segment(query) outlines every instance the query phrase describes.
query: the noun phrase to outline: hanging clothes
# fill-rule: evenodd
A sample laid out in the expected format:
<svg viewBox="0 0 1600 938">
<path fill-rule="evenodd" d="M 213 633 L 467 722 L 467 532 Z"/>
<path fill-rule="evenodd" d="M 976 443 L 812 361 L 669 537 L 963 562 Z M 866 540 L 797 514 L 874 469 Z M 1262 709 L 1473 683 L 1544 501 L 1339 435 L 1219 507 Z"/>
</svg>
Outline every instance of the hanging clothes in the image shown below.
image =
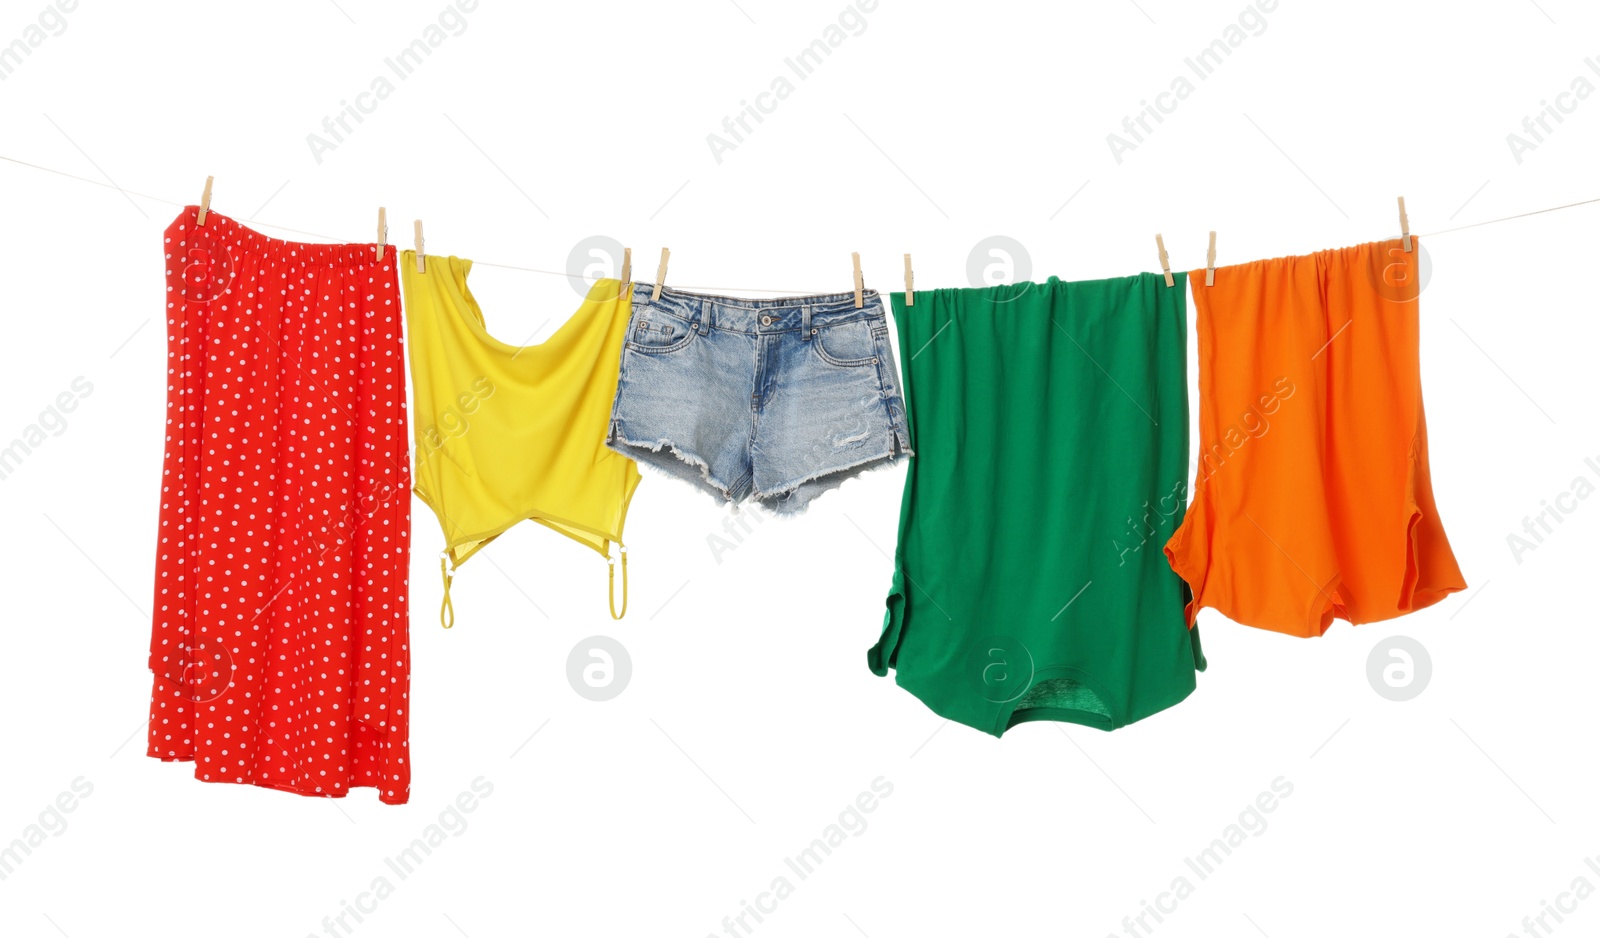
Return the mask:
<svg viewBox="0 0 1600 938">
<path fill-rule="evenodd" d="M 166 437 L 149 665 L 154 675 L 147 755 L 166 761 L 191 761 L 201 781 L 249 784 L 312 796 L 343 797 L 356 787 L 375 787 L 382 803 L 403 804 L 408 800 L 408 583 L 410 515 L 402 321 L 394 249 L 365 245 L 306 244 L 271 239 L 213 211 L 201 226 L 191 205 L 166 229 L 168 375 Z"/>
<path fill-rule="evenodd" d="M 1154 532 L 1172 529 L 1181 517 L 1188 445 L 1184 275 L 1169 288 L 1160 274 L 1100 280 L 1030 282 L 974 289 L 918 290 L 908 306 L 904 292 L 891 295 L 903 361 L 913 455 L 905 483 L 891 585 L 879 642 L 868 651 L 868 667 L 881 677 L 888 674 L 940 716 L 997 736 L 1025 722 L 1054 720 L 1112 731 L 1176 705 L 1196 690 L 1196 671 L 1206 667 L 1198 632 L 1185 621 L 1186 584 L 1169 569 Z"/>
<path fill-rule="evenodd" d="M 466 282 L 473 262 L 458 257 L 427 256 L 419 273 L 414 251 L 401 256 L 416 412 L 416 494 L 435 512 L 444 535 L 442 625 L 454 625 L 450 588 L 456 568 L 508 529 L 526 519 L 538 522 L 600 553 L 610 563 L 613 592 L 617 561 L 622 563 L 622 610 L 612 601 L 612 616 L 619 619 L 626 610 L 626 554 L 621 542 L 627 508 L 640 477 L 634 461 L 605 447 L 605 436 L 629 314 L 629 292 L 616 280 L 598 280 L 577 312 L 545 342 L 521 347 L 502 342 L 487 332 L 484 315 Z"/>
<path fill-rule="evenodd" d="M 1203 271 L 1193 271 L 1200 364 L 1200 454 L 1191 510 L 1164 548 L 1171 564 L 1193 589 L 1189 620 L 1207 605 L 1240 623 L 1302 637 L 1320 637 L 1337 617 L 1356 624 L 1390 619 L 1434 604 L 1466 587 L 1433 497 L 1419 363 L 1419 255 L 1396 240 L 1216 268 L 1214 286 L 1204 286 Z"/>
</svg>

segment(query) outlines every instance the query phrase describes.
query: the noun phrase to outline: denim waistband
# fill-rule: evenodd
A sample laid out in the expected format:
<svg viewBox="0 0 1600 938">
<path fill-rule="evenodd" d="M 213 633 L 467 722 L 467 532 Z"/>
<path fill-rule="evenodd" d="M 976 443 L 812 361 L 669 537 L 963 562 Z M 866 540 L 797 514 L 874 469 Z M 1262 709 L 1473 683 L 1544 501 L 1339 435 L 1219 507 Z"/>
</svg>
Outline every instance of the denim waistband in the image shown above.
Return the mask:
<svg viewBox="0 0 1600 938">
<path fill-rule="evenodd" d="M 816 327 L 864 319 L 886 319 L 882 296 L 875 290 L 863 290 L 861 309 L 855 306 L 854 293 L 845 293 L 761 299 L 751 299 L 699 294 L 663 288 L 659 299 L 651 300 L 654 284 L 635 282 L 632 300 L 634 310 L 647 308 L 665 312 L 685 320 L 725 331 L 756 333 L 773 333 L 799 330 L 806 322 Z"/>
</svg>

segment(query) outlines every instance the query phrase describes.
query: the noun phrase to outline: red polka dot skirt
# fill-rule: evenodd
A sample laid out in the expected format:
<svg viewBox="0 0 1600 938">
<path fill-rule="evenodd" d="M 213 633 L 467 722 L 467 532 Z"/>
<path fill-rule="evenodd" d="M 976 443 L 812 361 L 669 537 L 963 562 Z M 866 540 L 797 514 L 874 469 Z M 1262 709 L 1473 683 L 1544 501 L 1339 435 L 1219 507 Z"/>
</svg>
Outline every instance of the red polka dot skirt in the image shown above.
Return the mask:
<svg viewBox="0 0 1600 938">
<path fill-rule="evenodd" d="M 192 761 L 198 780 L 256 785 L 311 796 L 342 797 L 355 787 L 375 787 L 382 803 L 408 801 L 408 587 L 410 500 L 401 309 L 394 247 L 377 258 L 375 246 L 307 244 L 269 239 L 213 211 L 197 226 L 197 208 L 189 207 L 166 229 L 167 415 L 150 663 L 154 675 L 148 755 L 166 761 Z"/>
</svg>

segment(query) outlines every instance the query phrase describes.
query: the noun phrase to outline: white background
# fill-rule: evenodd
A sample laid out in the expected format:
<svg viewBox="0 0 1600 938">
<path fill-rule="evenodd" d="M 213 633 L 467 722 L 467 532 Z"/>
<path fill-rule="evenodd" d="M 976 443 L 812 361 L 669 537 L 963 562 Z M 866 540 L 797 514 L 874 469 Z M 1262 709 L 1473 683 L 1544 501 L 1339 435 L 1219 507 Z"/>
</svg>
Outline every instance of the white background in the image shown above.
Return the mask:
<svg viewBox="0 0 1600 938">
<path fill-rule="evenodd" d="M 351 933 L 366 935 L 710 935 L 784 874 L 795 886 L 754 935 L 1114 934 L 1183 874 L 1195 888 L 1152 933 L 1166 936 L 1505 935 L 1571 887 L 1600 849 L 1595 777 L 1595 497 L 1518 563 L 1506 538 L 1600 461 L 1594 391 L 1596 206 L 1426 238 L 1434 273 L 1422 299 L 1422 351 L 1436 496 L 1470 589 L 1414 616 L 1301 641 L 1201 616 L 1210 667 L 1184 704 L 1115 733 L 1035 722 L 997 739 L 941 719 L 865 665 L 889 582 L 903 467 L 850 482 L 789 524 L 766 519 L 720 560 L 707 545 L 727 515 L 689 487 L 647 473 L 628 518 L 633 604 L 621 624 L 606 616 L 602 561 L 535 524 L 508 533 L 456 578 L 457 628 L 437 627 L 436 521 L 414 502 L 412 802 L 383 807 L 366 788 L 339 802 L 194 781 L 190 768 L 144 757 L 147 642 L 164 415 L 161 229 L 216 174 L 214 208 L 279 237 L 370 241 L 380 203 L 400 243 L 423 217 L 431 253 L 561 272 L 575 243 L 601 233 L 632 247 L 644 280 L 670 244 L 672 284 L 737 292 L 848 290 L 850 251 L 861 251 L 869 286 L 898 290 L 901 253 L 913 252 L 921 286 L 965 286 L 972 247 L 998 233 L 1026 245 L 1033 279 L 1116 277 L 1153 268 L 1160 230 L 1179 269 L 1203 265 L 1206 231 L 1218 229 L 1221 264 L 1394 237 L 1400 193 L 1421 233 L 1594 197 L 1600 99 L 1587 99 L 1519 165 L 1505 138 L 1588 68 L 1600 15 L 1578 0 L 1463 4 L 1286 1 L 1120 165 L 1105 140 L 1240 16 L 1243 1 L 947 4 L 886 0 L 735 149 L 715 160 L 705 140 L 840 16 L 844 1 L 536 4 L 486 0 L 342 142 L 316 160 L 305 139 L 438 18 L 443 2 L 85 3 L 0 84 L 0 153 L 102 184 L 1 161 L 0 443 L 20 434 L 79 375 L 94 385 L 65 425 L 0 484 L 6 626 L 0 661 L 0 844 L 19 836 L 79 776 L 93 791 L 0 885 L 0 933 L 10 936 L 181 935 L 311 935 L 386 874 L 395 888 Z M 513 343 L 548 337 L 579 301 L 564 277 L 479 266 L 472 276 L 494 334 Z M 614 636 L 631 652 L 632 683 L 605 704 L 580 698 L 564 676 L 569 651 L 594 634 Z M 1400 633 L 1431 652 L 1432 682 L 1411 702 L 1385 701 L 1365 676 L 1373 645 Z M 894 788 L 858 831 L 803 882 L 784 866 L 880 776 Z M 494 791 L 412 876 L 400 882 L 385 865 L 482 776 Z M 1206 880 L 1185 866 L 1281 776 L 1294 793 Z M 0 44 L 23 36 L 44 0 L 0 3 Z M 1600 899 L 1585 899 L 1555 932 L 1600 930 Z"/>
</svg>

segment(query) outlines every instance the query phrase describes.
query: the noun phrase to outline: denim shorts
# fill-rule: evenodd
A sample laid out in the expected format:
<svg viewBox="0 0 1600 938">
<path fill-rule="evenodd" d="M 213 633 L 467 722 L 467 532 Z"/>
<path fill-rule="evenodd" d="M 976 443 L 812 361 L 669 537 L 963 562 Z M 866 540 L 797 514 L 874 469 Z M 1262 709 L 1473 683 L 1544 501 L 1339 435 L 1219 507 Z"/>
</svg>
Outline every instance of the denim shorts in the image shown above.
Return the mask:
<svg viewBox="0 0 1600 938">
<path fill-rule="evenodd" d="M 855 306 L 853 293 L 758 300 L 703 295 L 665 289 L 652 301 L 653 284 L 636 284 L 607 441 L 612 449 L 689 482 L 729 503 L 749 499 L 780 515 L 801 512 L 813 499 L 860 472 L 911 455 L 904 404 L 889 338 L 885 306 L 876 291 L 864 292 L 862 309 Z"/>
</svg>

